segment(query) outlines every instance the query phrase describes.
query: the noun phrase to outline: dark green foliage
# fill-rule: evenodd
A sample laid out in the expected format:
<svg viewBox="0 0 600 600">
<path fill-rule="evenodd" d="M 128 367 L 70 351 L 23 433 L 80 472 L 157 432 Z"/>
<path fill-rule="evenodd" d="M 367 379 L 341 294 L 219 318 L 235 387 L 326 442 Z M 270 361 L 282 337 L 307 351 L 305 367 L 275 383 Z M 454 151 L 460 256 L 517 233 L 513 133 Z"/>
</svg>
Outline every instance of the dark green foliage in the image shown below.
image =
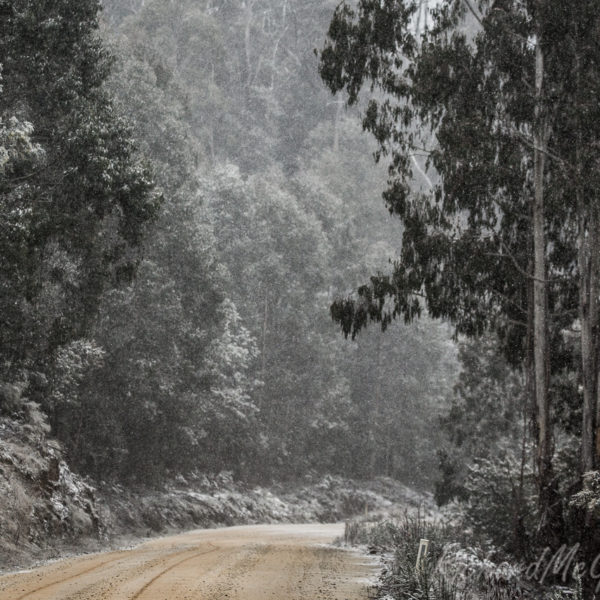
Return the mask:
<svg viewBox="0 0 600 600">
<path fill-rule="evenodd" d="M 138 160 L 129 129 L 118 115 L 102 87 L 110 69 L 111 59 L 97 36 L 97 2 L 29 2 L 25 0 L 0 2 L 0 62 L 3 68 L 3 91 L 0 97 L 0 112 L 4 120 L 12 116 L 32 124 L 28 134 L 33 144 L 40 144 L 35 165 L 22 164 L 3 180 L 2 203 L 6 210 L 22 216 L 4 241 L 2 273 L 2 312 L 7 316 L 0 329 L 3 365 L 15 375 L 19 367 L 44 369 L 58 347 L 85 334 L 96 311 L 99 299 L 105 289 L 124 280 L 130 280 L 138 259 L 137 251 L 147 223 L 154 218 L 158 205 L 150 171 Z"/>
<path fill-rule="evenodd" d="M 523 464 L 521 456 L 504 451 L 488 459 L 475 459 L 469 467 L 465 483 L 465 489 L 468 500 L 465 510 L 465 524 L 470 527 L 484 540 L 520 559 L 534 559 L 537 550 L 542 550 L 532 545 L 539 516 L 536 509 L 535 482 L 533 474 L 528 464 Z"/>
<path fill-rule="evenodd" d="M 388 188 L 383 195 L 391 212 L 401 218 L 404 226 L 401 257 L 391 275 L 377 276 L 357 290 L 357 299 L 337 301 L 331 312 L 346 334 L 354 335 L 371 320 L 380 321 L 384 328 L 392 318 L 403 316 L 408 321 L 421 314 L 423 303 L 431 316 L 452 320 L 458 332 L 474 336 L 491 327 L 499 333 L 508 358 L 514 364 L 521 364 L 528 350 L 525 342 L 531 245 L 530 212 L 531 185 L 527 182 L 532 166 L 531 144 L 518 132 L 532 123 L 533 107 L 529 84 L 533 77 L 534 59 L 526 40 L 531 23 L 515 8 L 486 12 L 485 32 L 476 25 L 466 32 L 458 27 L 466 10 L 460 2 L 445 2 L 436 10 L 431 30 L 419 37 L 410 24 L 419 3 L 398 1 L 379 5 L 360 1 L 355 12 L 342 4 L 333 18 L 328 41 L 321 55 L 321 74 L 332 91 L 347 90 L 350 104 L 357 102 L 359 89 L 370 85 L 384 94 L 371 94 L 362 125 L 376 137 L 382 153 L 391 155 Z M 548 238 L 556 251 L 550 254 L 550 273 L 558 275 L 550 294 L 551 309 L 561 313 L 554 322 L 557 328 L 566 326 L 575 316 L 577 290 L 574 279 L 559 276 L 571 271 L 575 255 L 569 231 L 562 227 L 571 210 L 559 192 L 550 194 Z M 547 63 L 551 78 L 563 67 L 559 56 L 552 52 Z M 431 185 L 418 185 L 419 171 L 429 168 Z M 382 36 L 375 23 L 389 23 Z"/>
<path fill-rule="evenodd" d="M 454 388 L 449 412 L 440 421 L 447 438 L 446 446 L 439 454 L 440 479 L 436 482 L 436 499 L 441 506 L 455 499 L 464 502 L 466 523 L 482 538 L 522 558 L 530 551 L 537 512 L 534 501 L 534 480 L 531 472 L 532 446 L 524 376 L 508 364 L 501 352 L 496 337 L 488 335 L 476 340 L 463 341 L 459 347 L 460 373 Z"/>
<path fill-rule="evenodd" d="M 455 387 L 450 410 L 443 420 L 443 425 L 454 445 L 467 456 L 489 457 L 497 452 L 499 445 L 510 444 L 515 450 L 519 448 L 523 437 L 527 437 L 527 428 L 525 393 L 525 381 L 522 375 L 510 367 L 498 350 L 498 342 L 492 335 L 480 339 L 462 342 L 459 347 L 459 358 L 462 368 Z"/>
<path fill-rule="evenodd" d="M 467 493 L 464 484 L 464 458 L 461 454 L 457 454 L 453 448 L 449 450 L 443 449 L 438 450 L 438 466 L 439 474 L 434 486 L 434 496 L 436 501 L 439 506 L 443 506 L 454 500 L 462 501 L 467 499 Z"/>
</svg>

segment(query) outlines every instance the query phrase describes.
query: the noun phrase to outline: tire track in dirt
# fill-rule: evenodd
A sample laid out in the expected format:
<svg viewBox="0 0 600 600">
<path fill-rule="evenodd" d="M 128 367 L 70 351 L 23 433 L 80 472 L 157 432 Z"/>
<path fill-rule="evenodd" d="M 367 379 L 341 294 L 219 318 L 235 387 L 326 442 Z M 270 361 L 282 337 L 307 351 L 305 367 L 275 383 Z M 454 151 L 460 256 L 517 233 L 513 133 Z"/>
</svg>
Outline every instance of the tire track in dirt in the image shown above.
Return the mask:
<svg viewBox="0 0 600 600">
<path fill-rule="evenodd" d="M 117 557 L 102 562 L 86 569 L 77 572 L 71 576 L 65 577 L 58 581 L 52 582 L 29 591 L 13 599 L 15 600 L 25 600 L 37 593 L 65 583 L 79 578 L 94 571 L 98 570 L 109 564 L 117 562 L 123 558 L 121 557 Z"/>
<path fill-rule="evenodd" d="M 51 590 L 53 588 L 58 588 L 73 581 L 85 579 L 85 577 L 110 565 L 115 565 L 117 569 L 122 566 L 124 573 L 136 569 L 138 565 L 130 563 L 131 559 L 131 553 L 127 551 L 120 551 L 118 556 L 101 562 L 82 570 L 79 570 L 71 575 L 63 576 L 57 580 L 53 580 L 43 585 L 27 591 L 19 596 L 10 596 L 11 600 L 26 600 L 35 596 Z M 147 561 L 142 563 L 142 567 L 146 569 L 152 568 L 161 562 L 169 559 L 174 556 L 179 556 L 184 553 L 189 553 L 191 549 L 187 548 L 186 549 L 168 553 L 166 558 L 164 554 L 154 557 L 152 552 L 147 556 L 142 555 L 142 559 Z M 44 594 L 42 597 L 54 600 L 57 596 Z M 85 592 L 86 589 L 75 592 L 75 596 Z M 59 597 L 65 600 L 69 597 L 63 595 Z M 2 599 L 6 597 L 0 592 L 0 598 Z M 93 587 L 93 584 L 86 587 Z"/>
<path fill-rule="evenodd" d="M 247 574 L 255 570 L 257 566 L 264 557 L 274 551 L 274 547 L 263 545 L 254 544 L 250 546 L 237 549 L 237 554 L 230 555 L 227 561 L 210 574 L 212 580 L 207 586 L 205 582 L 199 583 L 194 590 L 195 597 L 205 600 L 221 600 L 224 598 L 234 597 L 236 587 L 239 587 L 240 580 Z"/>
<path fill-rule="evenodd" d="M 209 544 L 214 548 L 203 552 L 196 552 L 191 556 L 180 560 L 159 573 L 146 583 L 130 600 L 136 600 L 149 588 L 161 578 L 181 565 L 197 558 L 217 551 L 219 549 L 213 545 L 215 544 Z"/>
<path fill-rule="evenodd" d="M 179 545 L 175 552 L 171 547 L 168 552 L 156 555 L 158 549 L 147 549 L 145 553 L 132 551 L 127 562 L 121 565 L 121 569 L 100 580 L 80 582 L 80 587 L 67 595 L 61 596 L 59 600 L 135 600 L 163 576 L 174 570 L 186 562 L 214 552 L 216 550 L 208 550 L 198 551 L 198 546 L 191 547 L 187 545 L 183 550 Z M 58 600 L 58 598 L 43 597 L 37 600 Z M 213 544 L 202 544 L 205 547 Z"/>
</svg>

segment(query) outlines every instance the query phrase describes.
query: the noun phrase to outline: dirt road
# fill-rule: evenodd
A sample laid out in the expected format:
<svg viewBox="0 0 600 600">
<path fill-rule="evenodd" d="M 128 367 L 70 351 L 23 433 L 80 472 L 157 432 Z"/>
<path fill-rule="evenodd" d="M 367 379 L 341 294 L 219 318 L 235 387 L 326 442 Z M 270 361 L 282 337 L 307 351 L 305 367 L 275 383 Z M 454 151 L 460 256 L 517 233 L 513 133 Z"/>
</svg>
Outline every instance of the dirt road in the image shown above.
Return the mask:
<svg viewBox="0 0 600 600">
<path fill-rule="evenodd" d="M 361 600 L 368 597 L 365 578 L 373 574 L 374 567 L 356 554 L 326 545 L 343 532 L 341 525 L 268 525 L 197 531 L 151 541 L 130 550 L 92 555 L 56 562 L 35 570 L 0 576 L 0 600 L 302 600 Z"/>
</svg>

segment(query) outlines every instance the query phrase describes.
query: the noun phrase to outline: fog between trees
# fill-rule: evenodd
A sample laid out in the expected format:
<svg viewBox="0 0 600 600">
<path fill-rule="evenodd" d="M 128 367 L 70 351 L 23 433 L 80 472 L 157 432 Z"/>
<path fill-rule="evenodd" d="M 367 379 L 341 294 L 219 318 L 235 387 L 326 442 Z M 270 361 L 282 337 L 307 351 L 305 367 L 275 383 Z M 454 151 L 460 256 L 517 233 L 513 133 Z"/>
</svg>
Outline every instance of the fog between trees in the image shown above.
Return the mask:
<svg viewBox="0 0 600 600">
<path fill-rule="evenodd" d="M 24 401 L 38 402 L 72 467 L 95 480 L 158 484 L 179 474 L 228 471 L 247 481 L 287 480 L 333 472 L 359 478 L 387 475 L 430 488 L 437 476 L 438 417 L 445 409 L 457 370 L 456 351 L 448 327 L 425 318 L 411 325 L 394 324 L 384 336 L 374 329 L 353 342 L 344 340 L 329 314 L 330 303 L 390 264 L 401 244 L 402 224 L 389 216 L 381 200 L 386 168 L 373 163 L 374 143 L 362 132 L 357 111 L 345 109 L 320 81 L 314 49 L 321 48 L 335 2 L 230 1 L 106 2 L 99 13 L 95 1 L 51 3 L 20 0 L 1 3 L 3 84 L 3 250 L 8 258 L 2 270 L 4 411 L 19 419 Z"/>
</svg>

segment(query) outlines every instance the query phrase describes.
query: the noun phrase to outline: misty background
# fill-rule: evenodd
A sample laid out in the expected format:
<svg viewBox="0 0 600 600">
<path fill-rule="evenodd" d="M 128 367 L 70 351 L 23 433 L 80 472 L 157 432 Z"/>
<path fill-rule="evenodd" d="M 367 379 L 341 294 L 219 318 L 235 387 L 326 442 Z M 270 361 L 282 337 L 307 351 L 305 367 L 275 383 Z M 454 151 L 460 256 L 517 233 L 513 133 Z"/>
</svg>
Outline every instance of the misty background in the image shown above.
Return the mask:
<svg viewBox="0 0 600 600">
<path fill-rule="evenodd" d="M 358 110 L 345 109 L 343 98 L 330 95 L 319 77 L 317 57 L 336 3 L 312 0 L 174 1 L 104 1 L 95 30 L 93 1 L 61 18 L 49 17 L 44 29 L 28 35 L 36 12 L 24 12 L 5 38 L 3 101 L 18 125 L 28 147 L 16 157 L 7 191 L 33 215 L 21 244 L 31 250 L 15 257 L 4 273 L 4 413 L 21 418 L 35 410 L 42 428 L 59 441 L 69 467 L 92 481 L 154 486 L 182 477 L 231 472 L 233 479 L 255 483 L 309 480 L 329 473 L 363 480 L 386 475 L 422 489 L 433 489 L 443 440 L 438 420 L 448 409 L 458 369 L 457 349 L 448 327 L 425 317 L 411 324 L 393 323 L 384 336 L 374 326 L 352 341 L 344 338 L 329 313 L 333 299 L 349 294 L 373 274 L 388 270 L 401 245 L 402 225 L 387 212 L 380 195 L 386 184 L 386 168 L 374 162 L 375 143 L 362 131 Z M 73 27 L 79 17 L 92 35 L 65 52 L 65 40 L 82 35 Z M 85 198 L 71 216 L 65 210 L 76 196 Z M 14 271 L 28 274 L 15 286 Z M 46 215 L 35 207 L 50 206 Z"/>
</svg>

